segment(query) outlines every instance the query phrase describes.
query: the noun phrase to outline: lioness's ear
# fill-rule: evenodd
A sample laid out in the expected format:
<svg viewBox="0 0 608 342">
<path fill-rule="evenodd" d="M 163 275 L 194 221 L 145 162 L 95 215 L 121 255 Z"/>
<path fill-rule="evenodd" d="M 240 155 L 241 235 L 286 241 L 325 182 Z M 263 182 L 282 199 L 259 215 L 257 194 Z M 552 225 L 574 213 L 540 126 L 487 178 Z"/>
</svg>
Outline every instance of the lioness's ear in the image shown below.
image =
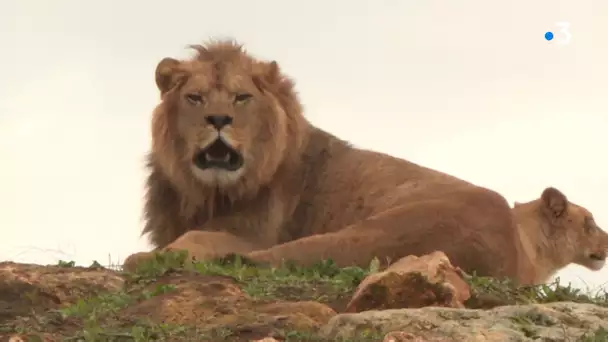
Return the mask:
<svg viewBox="0 0 608 342">
<path fill-rule="evenodd" d="M 522 203 L 515 201 L 514 202 L 514 207 L 517 207 L 521 205 Z"/>
<path fill-rule="evenodd" d="M 546 213 L 552 218 L 558 218 L 564 215 L 567 211 L 568 201 L 565 195 L 561 192 L 553 187 L 549 187 L 544 190 L 541 196 L 543 207 Z"/>
<path fill-rule="evenodd" d="M 172 58 L 167 57 L 160 61 L 156 68 L 155 74 L 155 78 L 157 86 L 161 93 L 163 94 L 172 89 L 176 85 L 178 77 L 184 75 L 179 71 L 180 61 Z"/>
</svg>

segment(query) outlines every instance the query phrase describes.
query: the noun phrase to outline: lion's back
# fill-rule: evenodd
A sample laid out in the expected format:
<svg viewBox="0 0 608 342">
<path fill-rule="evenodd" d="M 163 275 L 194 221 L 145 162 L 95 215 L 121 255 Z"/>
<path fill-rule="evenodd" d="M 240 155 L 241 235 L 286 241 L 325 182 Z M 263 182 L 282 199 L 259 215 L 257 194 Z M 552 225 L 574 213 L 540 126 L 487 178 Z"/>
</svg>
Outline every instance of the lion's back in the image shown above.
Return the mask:
<svg viewBox="0 0 608 342">
<path fill-rule="evenodd" d="M 301 170 L 294 177 L 299 178 L 293 182 L 302 185 L 297 189 L 299 201 L 291 220 L 308 227 L 298 235 L 308 235 L 335 231 L 383 211 L 387 210 L 407 201 L 415 201 L 442 196 L 446 192 L 461 187 L 472 187 L 473 185 L 450 175 L 386 154 L 369 150 L 354 148 L 348 143 L 320 129 L 315 129 L 311 134 L 307 149 L 302 160 Z"/>
</svg>

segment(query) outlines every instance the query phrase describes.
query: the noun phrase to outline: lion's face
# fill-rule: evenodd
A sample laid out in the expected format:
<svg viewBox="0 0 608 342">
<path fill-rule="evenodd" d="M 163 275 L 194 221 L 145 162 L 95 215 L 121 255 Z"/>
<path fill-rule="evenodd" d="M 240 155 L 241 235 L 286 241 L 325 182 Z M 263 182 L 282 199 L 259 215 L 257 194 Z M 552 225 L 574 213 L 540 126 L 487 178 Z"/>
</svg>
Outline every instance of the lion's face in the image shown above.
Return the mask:
<svg viewBox="0 0 608 342">
<path fill-rule="evenodd" d="M 183 139 L 186 158 L 193 175 L 206 184 L 228 185 L 237 181 L 249 169 L 259 167 L 273 167 L 265 164 L 266 154 L 274 155 L 280 147 L 281 139 L 275 139 L 285 133 L 281 120 L 281 108 L 256 87 L 252 78 L 246 71 L 233 66 L 224 71 L 219 82 L 209 77 L 214 74 L 209 69 L 211 65 L 202 64 L 180 89 L 176 113 L 178 135 Z"/>
<path fill-rule="evenodd" d="M 280 165 L 288 140 L 287 116 L 276 96 L 266 88 L 278 72 L 276 63 L 262 63 L 253 60 L 233 45 L 220 44 L 215 52 L 201 47 L 199 58 L 189 61 L 178 61 L 168 57 L 159 63 L 156 77 L 159 88 L 164 95 L 161 105 L 166 111 L 164 120 L 156 120 L 157 129 L 153 127 L 156 150 L 166 150 L 166 146 L 157 145 L 173 144 L 176 161 L 199 182 L 209 187 L 226 188 L 248 182 L 260 184 L 268 181 Z M 162 128 L 170 138 L 160 140 Z"/>
<path fill-rule="evenodd" d="M 574 263 L 595 271 L 602 269 L 605 265 L 608 252 L 608 234 L 601 229 L 596 223 L 591 212 L 585 208 L 568 201 L 565 195 L 555 188 L 546 188 L 542 194 L 540 199 L 526 203 L 515 203 L 514 211 L 534 212 L 535 229 L 541 229 L 546 240 L 540 245 L 545 247 L 552 246 L 554 258 L 558 258 L 566 264 Z M 534 211 L 529 211 L 530 207 Z"/>
</svg>

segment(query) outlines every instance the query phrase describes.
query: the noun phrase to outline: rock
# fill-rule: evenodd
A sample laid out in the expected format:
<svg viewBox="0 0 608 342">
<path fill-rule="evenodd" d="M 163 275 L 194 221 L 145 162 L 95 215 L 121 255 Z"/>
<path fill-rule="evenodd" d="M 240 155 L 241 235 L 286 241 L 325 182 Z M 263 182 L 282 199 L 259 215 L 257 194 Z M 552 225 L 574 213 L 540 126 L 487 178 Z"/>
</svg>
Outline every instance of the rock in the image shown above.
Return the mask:
<svg viewBox="0 0 608 342">
<path fill-rule="evenodd" d="M 488 310 L 441 307 L 377 310 L 354 313 L 341 313 L 354 292 L 355 286 L 364 275 L 360 269 L 334 269 L 328 263 L 313 269 L 284 268 L 277 269 L 246 265 L 235 259 L 233 263 L 216 262 L 183 264 L 184 257 L 156 255 L 151 267 L 145 266 L 136 275 L 98 267 L 94 268 L 34 265 L 0 262 L 0 341 L 116 341 L 269 341 L 340 341 L 375 342 L 424 341 L 428 342 L 455 341 L 530 341 L 537 337 L 546 341 L 577 341 L 581 335 L 604 327 L 608 337 L 608 308 L 590 304 L 560 303 L 504 306 Z M 405 293 L 415 297 L 410 304 L 424 304 L 426 292 L 419 290 L 445 283 L 455 284 L 449 273 L 441 273 L 441 252 L 431 256 L 401 261 L 399 270 L 424 270 L 430 279 L 411 292 L 398 289 L 395 302 L 404 301 L 400 295 Z M 442 297 L 432 292 L 430 303 L 450 305 L 465 292 L 453 291 L 451 295 Z M 387 273 L 378 273 L 375 281 L 381 283 Z M 597 301 L 607 306 L 608 300 Z M 375 279 L 370 276 L 367 287 Z M 604 341 L 601 337 L 588 341 Z"/>
<path fill-rule="evenodd" d="M 31 342 L 32 340 L 33 339 L 28 339 L 28 336 L 24 335 L 13 335 L 9 337 L 8 342 Z M 56 339 L 55 339 L 47 334 L 43 334 L 36 337 L 40 337 L 35 341 L 44 342 L 56 342 Z"/>
<path fill-rule="evenodd" d="M 433 339 L 424 338 L 414 334 L 406 332 L 400 331 L 398 332 L 391 332 L 386 334 L 382 342 L 404 342 L 408 341 L 417 342 L 441 342 L 445 341 L 446 342 L 450 340 L 445 339 L 437 339 L 433 338 Z"/>
<path fill-rule="evenodd" d="M 601 328 L 608 329 L 608 308 L 587 304 L 564 302 L 546 304 L 503 306 L 488 310 L 459 309 L 440 307 L 429 307 L 414 309 L 398 309 L 341 314 L 333 317 L 321 331 L 322 336 L 329 339 L 352 338 L 360 331 L 375 330 L 385 333 L 400 331 L 406 333 L 415 333 L 419 341 L 440 341 L 444 339 L 451 341 L 527 341 L 537 340 L 550 341 L 562 341 L 577 340 L 583 335 Z"/>
<path fill-rule="evenodd" d="M 437 251 L 420 257 L 412 256 L 405 257 L 390 265 L 386 270 L 370 275 L 361 282 L 348 306 L 347 304 L 346 312 L 358 312 L 376 309 L 411 308 L 417 308 L 427 306 L 440 306 L 460 308 L 464 307 L 463 303 L 470 297 L 469 287 L 463 278 L 461 270 L 451 265 L 447 256 L 443 252 Z"/>
</svg>

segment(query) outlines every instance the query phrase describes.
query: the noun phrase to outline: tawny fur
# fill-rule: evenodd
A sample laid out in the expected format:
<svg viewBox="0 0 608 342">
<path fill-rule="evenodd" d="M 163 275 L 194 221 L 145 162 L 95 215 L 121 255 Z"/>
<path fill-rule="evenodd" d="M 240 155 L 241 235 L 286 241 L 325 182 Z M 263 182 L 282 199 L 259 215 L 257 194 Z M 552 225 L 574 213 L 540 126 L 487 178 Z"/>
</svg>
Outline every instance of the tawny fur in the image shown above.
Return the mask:
<svg viewBox="0 0 608 342">
<path fill-rule="evenodd" d="M 497 277 L 510 277 L 523 283 L 530 283 L 537 278 L 529 259 L 525 255 L 516 223 L 506 200 L 497 193 L 446 174 L 391 156 L 357 148 L 311 125 L 304 117 L 292 81 L 283 74 L 276 63 L 256 60 L 234 42 L 219 41 L 196 47 L 197 55 L 189 60 L 164 59 L 157 67 L 156 81 L 161 93 L 161 101 L 154 112 L 152 123 L 153 148 L 150 154 L 145 211 L 145 231 L 156 248 L 185 248 L 198 258 L 209 258 L 231 253 L 247 254 L 253 259 L 274 262 L 287 258 L 305 265 L 329 257 L 340 265 L 367 265 L 374 256 L 389 262 L 411 254 L 420 255 L 437 250 L 443 250 L 452 262 L 468 272 Z M 244 156 L 245 165 L 237 172 L 203 173 L 192 168 L 192 152 L 211 143 L 209 137 L 216 134 L 205 122 L 205 116 L 218 113 L 231 116 L 234 122 L 222 130 L 234 148 Z M 190 104 L 184 99 L 192 92 L 204 95 L 204 103 Z M 234 96 L 240 93 L 252 94 L 252 98 L 242 105 Z"/>
<path fill-rule="evenodd" d="M 597 225 L 592 214 L 585 208 L 568 201 L 565 195 L 555 188 L 546 188 L 540 198 L 530 202 L 524 203 L 515 202 L 513 210 L 520 232 L 524 248 L 524 253 L 534 266 L 534 283 L 546 283 L 559 270 L 572 263 L 597 271 L 604 266 L 608 248 L 608 234 Z"/>
</svg>

